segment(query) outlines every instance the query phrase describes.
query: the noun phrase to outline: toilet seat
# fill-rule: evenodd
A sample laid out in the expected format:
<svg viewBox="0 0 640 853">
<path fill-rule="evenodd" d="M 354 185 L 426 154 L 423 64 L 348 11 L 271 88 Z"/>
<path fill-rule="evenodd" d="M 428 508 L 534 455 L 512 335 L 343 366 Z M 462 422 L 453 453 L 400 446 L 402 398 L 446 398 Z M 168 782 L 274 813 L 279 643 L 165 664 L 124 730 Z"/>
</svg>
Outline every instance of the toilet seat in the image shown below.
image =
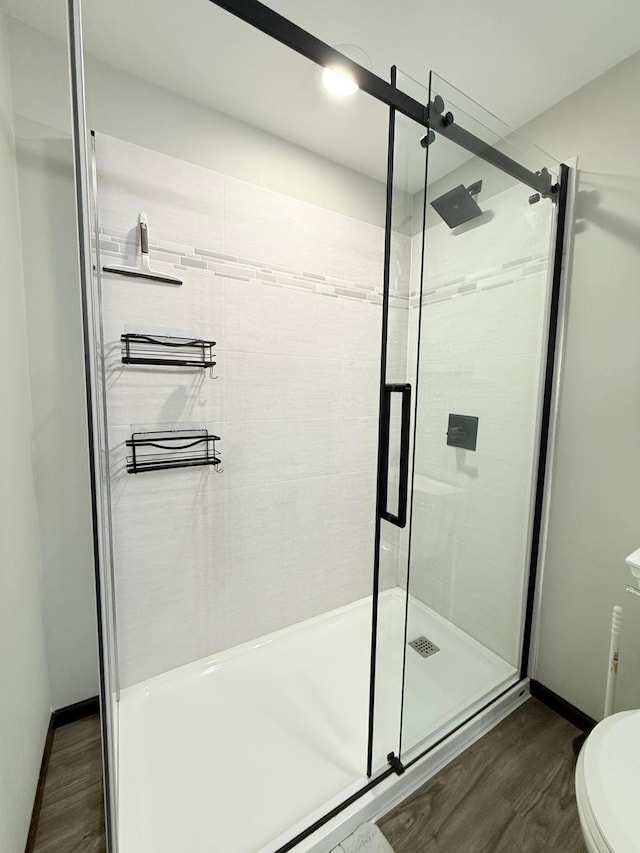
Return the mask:
<svg viewBox="0 0 640 853">
<path fill-rule="evenodd" d="M 612 853 L 611 848 L 602 835 L 594 819 L 585 789 L 584 772 L 584 747 L 579 754 L 575 777 L 575 785 L 576 799 L 581 827 L 588 853 Z"/>
<path fill-rule="evenodd" d="M 612 715 L 597 725 L 589 736 L 580 753 L 576 770 L 576 797 L 583 834 L 590 853 L 637 853 L 640 849 L 640 711 L 631 711 Z"/>
</svg>

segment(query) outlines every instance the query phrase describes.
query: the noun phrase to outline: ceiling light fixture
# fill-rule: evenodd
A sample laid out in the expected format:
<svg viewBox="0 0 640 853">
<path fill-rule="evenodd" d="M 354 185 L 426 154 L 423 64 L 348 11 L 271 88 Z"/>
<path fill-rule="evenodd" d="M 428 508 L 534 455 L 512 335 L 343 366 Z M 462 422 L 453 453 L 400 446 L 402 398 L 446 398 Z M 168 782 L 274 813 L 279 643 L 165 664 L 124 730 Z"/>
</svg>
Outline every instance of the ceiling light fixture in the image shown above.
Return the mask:
<svg viewBox="0 0 640 853">
<path fill-rule="evenodd" d="M 324 87 L 332 94 L 341 97 L 353 95 L 359 88 L 353 77 L 346 72 L 338 70 L 337 68 L 325 67 L 322 74 L 322 80 Z"/>
<path fill-rule="evenodd" d="M 353 75 L 347 67 L 341 67 L 340 62 L 324 68 L 322 74 L 322 82 L 325 89 L 333 95 L 339 97 L 348 97 L 358 92 L 359 87 Z M 371 71 L 372 64 L 370 59 L 366 53 L 355 45 L 348 44 L 336 45 L 335 49 L 347 58 Z"/>
</svg>

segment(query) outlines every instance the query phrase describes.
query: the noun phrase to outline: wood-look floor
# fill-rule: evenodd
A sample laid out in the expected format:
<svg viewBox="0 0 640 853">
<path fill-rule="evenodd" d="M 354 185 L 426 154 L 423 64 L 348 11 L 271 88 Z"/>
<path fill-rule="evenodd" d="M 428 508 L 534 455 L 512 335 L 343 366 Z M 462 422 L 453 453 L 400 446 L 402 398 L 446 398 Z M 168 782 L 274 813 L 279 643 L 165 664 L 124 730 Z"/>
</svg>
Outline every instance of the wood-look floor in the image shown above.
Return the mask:
<svg viewBox="0 0 640 853">
<path fill-rule="evenodd" d="M 551 853 L 585 853 L 574 796 L 574 758 L 571 743 L 579 731 L 535 699 L 531 699 L 423 786 L 411 797 L 379 821 L 379 826 L 397 853 Z"/>
<path fill-rule="evenodd" d="M 55 729 L 50 760 L 45 782 L 43 799 L 35 838 L 34 853 L 106 853 L 104 820 L 100 722 L 98 716 L 92 716 Z"/>
<path fill-rule="evenodd" d="M 536 700 L 531 699 L 378 823 L 397 853 L 584 853 L 585 849 L 580 832 L 573 788 L 574 760 L 571 745 L 578 730 Z M 100 731 L 98 717 L 91 717 L 56 729 L 34 849 L 35 853 L 105 853 L 101 768 Z"/>
</svg>

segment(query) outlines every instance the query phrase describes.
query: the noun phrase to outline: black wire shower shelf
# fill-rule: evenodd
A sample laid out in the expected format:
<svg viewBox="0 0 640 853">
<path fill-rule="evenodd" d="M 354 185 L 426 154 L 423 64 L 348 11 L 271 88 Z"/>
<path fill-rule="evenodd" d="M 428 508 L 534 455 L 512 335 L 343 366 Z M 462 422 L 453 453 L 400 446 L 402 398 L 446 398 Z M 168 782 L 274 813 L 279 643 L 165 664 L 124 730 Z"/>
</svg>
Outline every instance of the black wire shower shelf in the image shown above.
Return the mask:
<svg viewBox="0 0 640 853">
<path fill-rule="evenodd" d="M 127 457 L 127 472 L 133 474 L 156 470 L 203 466 L 218 466 L 221 461 L 215 447 L 215 442 L 220 440 L 220 436 L 209 433 L 207 429 L 182 429 L 178 430 L 135 432 L 126 442 L 126 446 L 131 448 L 131 455 Z"/>
<path fill-rule="evenodd" d="M 213 348 L 217 342 L 194 338 L 189 338 L 169 336 L 128 333 L 121 335 L 122 349 L 122 362 L 126 364 L 171 366 L 186 367 L 209 368 L 215 366 Z"/>
</svg>

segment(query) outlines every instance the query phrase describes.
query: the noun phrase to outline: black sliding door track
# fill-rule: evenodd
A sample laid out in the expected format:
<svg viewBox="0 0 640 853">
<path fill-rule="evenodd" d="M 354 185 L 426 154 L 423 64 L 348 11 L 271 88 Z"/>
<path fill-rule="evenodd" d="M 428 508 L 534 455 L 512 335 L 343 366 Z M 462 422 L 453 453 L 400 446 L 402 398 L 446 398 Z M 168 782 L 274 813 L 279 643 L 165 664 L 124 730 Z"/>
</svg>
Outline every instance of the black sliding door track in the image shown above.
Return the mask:
<svg viewBox="0 0 640 853">
<path fill-rule="evenodd" d="M 450 113 L 443 114 L 443 105 L 436 103 L 424 105 L 314 36 L 291 21 L 257 0 L 209 0 L 211 2 L 315 63 L 325 67 L 337 63 L 351 74 L 361 90 L 423 126 L 447 138 L 457 145 L 528 186 L 545 197 L 554 197 L 558 188 L 551 183 L 551 176 L 545 171 L 533 172 L 455 123 L 455 117 Z"/>
</svg>

